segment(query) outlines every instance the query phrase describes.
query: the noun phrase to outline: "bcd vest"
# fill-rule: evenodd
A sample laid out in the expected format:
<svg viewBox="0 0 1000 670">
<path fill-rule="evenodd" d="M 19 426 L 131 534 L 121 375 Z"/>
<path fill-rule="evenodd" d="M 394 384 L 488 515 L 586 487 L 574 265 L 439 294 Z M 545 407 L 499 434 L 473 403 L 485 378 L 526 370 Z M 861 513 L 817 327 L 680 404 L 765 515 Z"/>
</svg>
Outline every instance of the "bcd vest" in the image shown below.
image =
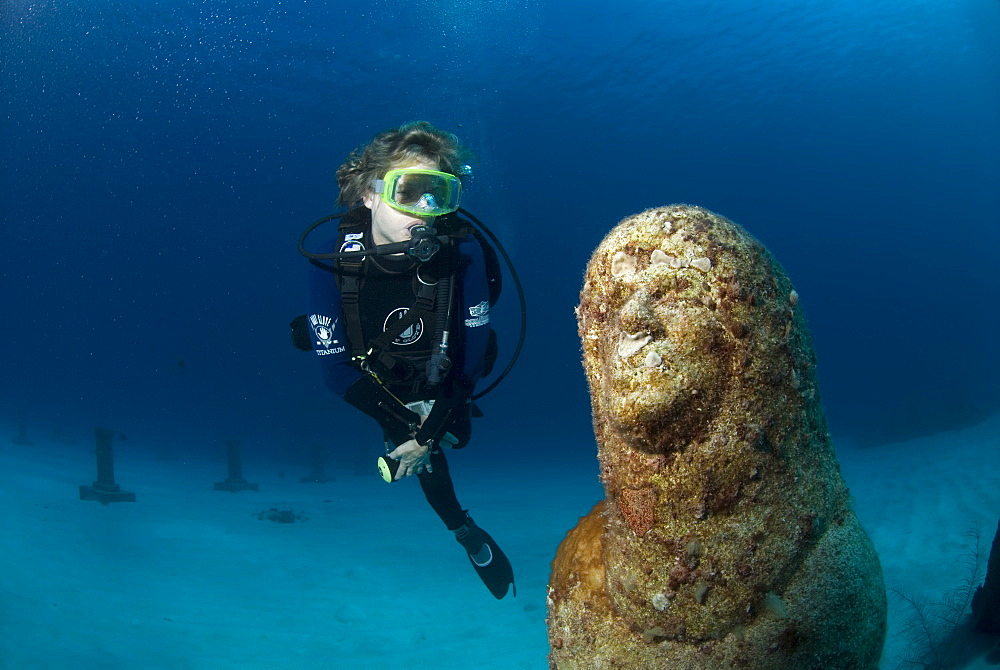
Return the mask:
<svg viewBox="0 0 1000 670">
<path fill-rule="evenodd" d="M 428 389 L 442 382 L 450 369 L 450 361 L 441 355 L 441 344 L 447 330 L 450 334 L 451 344 L 460 346 L 458 329 L 448 322 L 453 319 L 451 306 L 455 298 L 456 288 L 454 279 L 455 243 L 451 240 L 428 262 L 420 263 L 410 258 L 364 256 L 356 259 L 338 259 L 334 264 L 336 281 L 341 294 L 342 310 L 353 362 L 361 369 L 374 374 L 384 386 L 404 400 L 426 397 Z M 372 248 L 368 210 L 362 212 L 349 212 L 340 223 L 337 250 L 354 251 Z"/>
</svg>

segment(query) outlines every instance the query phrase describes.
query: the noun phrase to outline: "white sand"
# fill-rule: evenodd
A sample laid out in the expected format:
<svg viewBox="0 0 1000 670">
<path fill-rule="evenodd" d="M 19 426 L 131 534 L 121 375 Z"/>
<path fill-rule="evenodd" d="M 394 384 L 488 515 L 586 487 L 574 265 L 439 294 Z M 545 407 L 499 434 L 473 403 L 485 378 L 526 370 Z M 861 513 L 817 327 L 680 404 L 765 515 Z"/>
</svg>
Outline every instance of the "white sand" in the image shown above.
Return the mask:
<svg viewBox="0 0 1000 670">
<path fill-rule="evenodd" d="M 450 459 L 462 501 L 503 546 L 515 566 L 519 596 L 496 601 L 479 582 L 459 546 L 424 503 L 415 481 L 386 485 L 374 474 L 360 475 L 328 467 L 337 480 L 323 485 L 298 483 L 306 468 L 283 477 L 244 463 L 245 478 L 260 484 L 261 492 L 223 493 L 210 488 L 227 474 L 221 461 L 162 461 L 136 453 L 124 443 L 116 449 L 116 482 L 139 496 L 137 502 L 105 505 L 78 500 L 78 486 L 94 479 L 92 443 L 71 449 L 40 442 L 31 447 L 0 443 L 0 669 L 144 670 L 454 668 L 546 668 L 545 592 L 550 560 L 561 537 L 600 496 L 591 444 L 584 465 L 571 470 L 545 460 L 543 443 L 537 463 L 481 467 L 488 453 L 458 453 Z M 987 552 L 1000 515 L 1000 418 L 956 432 L 866 450 L 840 445 L 841 464 L 864 524 L 879 550 L 888 585 L 919 598 L 937 599 L 961 582 L 969 549 L 968 529 L 980 528 Z M 890 634 L 882 667 L 894 669 L 911 644 L 900 632 L 907 607 L 890 599 Z M 257 513 L 273 507 L 292 510 L 308 517 L 290 525 L 257 519 Z M 988 667 L 973 657 L 965 667 Z"/>
</svg>

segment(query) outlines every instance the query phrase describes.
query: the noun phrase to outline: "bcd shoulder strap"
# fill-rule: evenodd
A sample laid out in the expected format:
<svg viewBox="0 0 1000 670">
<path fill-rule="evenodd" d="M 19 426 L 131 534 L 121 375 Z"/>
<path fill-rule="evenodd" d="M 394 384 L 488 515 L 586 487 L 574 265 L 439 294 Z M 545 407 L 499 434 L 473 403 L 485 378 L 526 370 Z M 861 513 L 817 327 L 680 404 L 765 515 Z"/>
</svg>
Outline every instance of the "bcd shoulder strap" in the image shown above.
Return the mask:
<svg viewBox="0 0 1000 670">
<path fill-rule="evenodd" d="M 335 279 L 341 294 L 341 304 L 351 350 L 352 359 L 360 359 L 367 355 L 368 350 L 365 346 L 361 324 L 360 309 L 360 292 L 363 284 L 366 256 L 355 259 L 343 258 L 334 261 Z M 370 221 L 370 214 L 366 218 L 367 211 L 352 210 L 343 217 L 338 227 L 339 233 L 337 251 L 349 251 L 348 243 L 357 243 L 362 250 L 364 246 L 364 233 Z"/>
</svg>

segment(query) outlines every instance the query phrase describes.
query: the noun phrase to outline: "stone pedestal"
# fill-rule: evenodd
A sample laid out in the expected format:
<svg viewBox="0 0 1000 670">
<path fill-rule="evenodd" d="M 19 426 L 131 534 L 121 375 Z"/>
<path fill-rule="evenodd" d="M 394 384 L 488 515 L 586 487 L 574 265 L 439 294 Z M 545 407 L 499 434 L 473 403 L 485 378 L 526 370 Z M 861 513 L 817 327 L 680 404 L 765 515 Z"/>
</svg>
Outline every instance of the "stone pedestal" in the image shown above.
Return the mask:
<svg viewBox="0 0 1000 670">
<path fill-rule="evenodd" d="M 325 464 L 324 451 L 321 446 L 314 444 L 310 449 L 311 472 L 299 480 L 304 483 L 326 483 L 335 480 L 327 476 L 325 472 Z"/>
<path fill-rule="evenodd" d="M 115 432 L 105 428 L 95 427 L 97 478 L 92 485 L 80 485 L 79 490 L 80 500 L 91 501 L 97 501 L 104 505 L 115 502 L 136 502 L 136 497 L 133 492 L 125 491 L 115 482 L 113 455 L 113 440 Z"/>
<path fill-rule="evenodd" d="M 226 480 L 214 484 L 214 490 L 223 490 L 235 493 L 241 491 L 248 490 L 259 491 L 259 485 L 255 483 L 251 483 L 245 480 L 242 475 L 241 444 L 239 440 L 226 440 L 228 471 L 228 476 Z"/>
</svg>

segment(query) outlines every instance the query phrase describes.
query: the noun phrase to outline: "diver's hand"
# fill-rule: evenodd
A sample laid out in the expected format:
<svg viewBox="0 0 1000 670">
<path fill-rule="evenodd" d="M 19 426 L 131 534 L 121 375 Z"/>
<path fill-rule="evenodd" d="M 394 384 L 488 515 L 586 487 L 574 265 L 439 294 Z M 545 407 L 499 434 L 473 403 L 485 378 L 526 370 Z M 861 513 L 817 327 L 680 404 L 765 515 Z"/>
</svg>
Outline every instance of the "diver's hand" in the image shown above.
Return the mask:
<svg viewBox="0 0 1000 670">
<path fill-rule="evenodd" d="M 403 443 L 387 455 L 400 462 L 399 466 L 394 479 L 399 480 L 404 477 L 419 473 L 425 470 L 429 473 L 433 471 L 430 462 L 430 450 L 428 446 L 419 444 L 414 438 Z"/>
</svg>

